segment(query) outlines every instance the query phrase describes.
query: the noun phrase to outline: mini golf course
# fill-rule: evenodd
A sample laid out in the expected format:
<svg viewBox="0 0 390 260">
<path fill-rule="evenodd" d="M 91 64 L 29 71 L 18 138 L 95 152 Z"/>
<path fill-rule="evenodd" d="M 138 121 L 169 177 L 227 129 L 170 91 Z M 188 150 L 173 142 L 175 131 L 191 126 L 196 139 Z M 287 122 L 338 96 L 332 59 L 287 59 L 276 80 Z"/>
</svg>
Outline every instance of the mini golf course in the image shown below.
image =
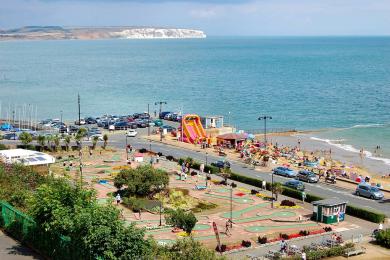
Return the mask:
<svg viewBox="0 0 390 260">
<path fill-rule="evenodd" d="M 263 203 L 255 205 L 254 205 L 247 208 L 241 210 L 237 210 L 232 212 L 232 216 L 233 218 L 237 218 L 241 217 L 242 214 L 252 211 L 259 208 L 262 208 L 268 205 L 270 203 Z M 230 212 L 226 212 L 221 215 L 222 218 L 230 218 Z M 230 198 L 229 199 L 230 201 Z"/>
<path fill-rule="evenodd" d="M 233 196 L 232 200 L 236 203 L 241 204 L 249 204 L 254 202 L 254 200 L 249 198 L 234 198 Z M 206 196 L 214 198 L 222 199 L 226 200 L 230 200 L 230 196 L 225 196 L 221 195 L 211 194 L 205 193 L 204 196 Z"/>
<path fill-rule="evenodd" d="M 311 227 L 318 226 L 318 224 L 316 223 L 309 223 L 305 224 L 297 224 L 289 225 L 271 226 L 250 226 L 244 229 L 248 232 L 255 233 L 262 232 L 271 230 L 288 229 L 296 228 Z"/>
</svg>

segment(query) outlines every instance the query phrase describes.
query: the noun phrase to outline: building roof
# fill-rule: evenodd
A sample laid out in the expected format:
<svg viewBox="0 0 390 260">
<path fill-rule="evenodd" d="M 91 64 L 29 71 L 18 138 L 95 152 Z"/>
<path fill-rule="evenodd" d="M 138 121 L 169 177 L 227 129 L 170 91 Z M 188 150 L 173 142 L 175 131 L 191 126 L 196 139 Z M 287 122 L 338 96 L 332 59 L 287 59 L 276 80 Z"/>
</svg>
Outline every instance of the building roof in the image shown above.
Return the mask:
<svg viewBox="0 0 390 260">
<path fill-rule="evenodd" d="M 341 200 L 337 198 L 329 198 L 331 199 L 326 199 L 312 202 L 313 205 L 330 206 L 334 206 L 344 204 L 348 203 L 346 202 L 348 201 Z"/>
<path fill-rule="evenodd" d="M 230 140 L 243 140 L 247 139 L 247 134 L 241 133 L 242 134 L 232 133 L 227 133 L 229 134 L 225 134 L 217 136 L 217 139 Z"/>
<path fill-rule="evenodd" d="M 30 150 L 22 149 L 11 149 L 7 150 L 1 150 L 0 153 L 0 159 L 2 159 L 7 163 L 19 163 L 30 166 L 37 165 L 44 165 L 51 164 L 55 162 L 55 158 L 52 156 L 48 154 L 40 152 Z"/>
</svg>

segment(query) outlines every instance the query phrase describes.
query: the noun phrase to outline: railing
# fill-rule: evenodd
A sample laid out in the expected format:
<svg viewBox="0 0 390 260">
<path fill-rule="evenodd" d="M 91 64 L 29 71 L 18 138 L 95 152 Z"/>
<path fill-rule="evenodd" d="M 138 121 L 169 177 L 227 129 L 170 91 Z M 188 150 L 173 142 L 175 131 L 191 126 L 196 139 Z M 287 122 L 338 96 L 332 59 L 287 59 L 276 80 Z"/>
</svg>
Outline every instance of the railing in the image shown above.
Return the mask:
<svg viewBox="0 0 390 260">
<path fill-rule="evenodd" d="M 297 130 L 296 129 L 288 128 L 267 128 L 267 133 L 276 133 L 293 132 L 297 132 Z M 264 134 L 264 129 L 248 129 L 250 130 L 245 130 L 246 133 L 253 134 Z"/>
<path fill-rule="evenodd" d="M 6 232 L 16 239 L 23 242 L 36 251 L 47 258 L 56 259 L 81 259 L 81 255 L 77 247 L 72 244 L 70 238 L 63 236 L 46 232 L 40 228 L 32 218 L 21 212 L 13 207 L 5 201 L 0 201 L 0 227 L 4 228 Z"/>
</svg>

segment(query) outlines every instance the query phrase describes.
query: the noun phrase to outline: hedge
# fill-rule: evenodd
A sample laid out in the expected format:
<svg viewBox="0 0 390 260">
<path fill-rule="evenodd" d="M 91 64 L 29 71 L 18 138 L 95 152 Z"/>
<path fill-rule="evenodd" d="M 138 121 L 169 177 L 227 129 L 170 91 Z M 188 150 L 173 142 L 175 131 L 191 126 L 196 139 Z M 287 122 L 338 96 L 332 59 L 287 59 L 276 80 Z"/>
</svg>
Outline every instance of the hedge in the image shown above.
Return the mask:
<svg viewBox="0 0 390 260">
<path fill-rule="evenodd" d="M 353 206 L 349 205 L 347 205 L 346 209 L 346 213 L 350 215 L 373 222 L 377 223 L 381 223 L 385 220 L 386 216 L 385 214 L 371 211 Z"/>
<path fill-rule="evenodd" d="M 390 248 L 390 229 L 386 229 L 386 230 L 379 231 L 375 236 L 376 242 L 380 245 L 387 248 Z"/>
<path fill-rule="evenodd" d="M 346 209 L 346 213 L 349 215 L 366 220 L 371 222 L 378 223 L 383 222 L 386 217 L 386 215 L 382 213 L 374 212 L 366 209 L 355 207 L 356 206 L 347 205 Z M 260 188 L 262 187 L 262 181 L 263 180 L 246 176 L 231 172 L 230 179 L 233 180 L 250 185 Z M 294 189 L 289 188 L 284 186 L 283 189 L 282 195 L 293 198 L 301 200 L 302 198 L 302 192 Z M 179 164 L 181 164 L 185 161 L 190 161 L 191 165 L 195 166 L 194 169 L 199 169 L 200 164 L 194 161 L 193 158 L 188 157 L 188 158 L 179 158 Z M 309 203 L 320 200 L 324 199 L 324 198 L 311 194 L 306 193 L 306 197 L 305 201 Z M 212 169 L 211 173 L 215 174 L 219 172 L 219 168 L 212 166 L 206 166 Z M 266 189 L 269 190 L 271 189 L 271 183 L 267 182 L 266 185 Z M 205 166 L 206 173 L 207 171 Z"/>
</svg>

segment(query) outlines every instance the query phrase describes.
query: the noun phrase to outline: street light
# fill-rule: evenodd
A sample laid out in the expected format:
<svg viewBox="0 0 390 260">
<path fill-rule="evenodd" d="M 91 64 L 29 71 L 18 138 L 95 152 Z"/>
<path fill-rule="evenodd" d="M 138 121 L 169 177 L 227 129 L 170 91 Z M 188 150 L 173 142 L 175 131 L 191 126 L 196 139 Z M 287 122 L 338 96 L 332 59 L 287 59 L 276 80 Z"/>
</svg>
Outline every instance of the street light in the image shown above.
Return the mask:
<svg viewBox="0 0 390 260">
<path fill-rule="evenodd" d="M 233 222 L 233 207 L 232 203 L 233 199 L 233 187 L 234 183 L 233 181 L 230 185 L 230 228 L 234 227 L 232 226 Z"/>
<path fill-rule="evenodd" d="M 167 102 L 165 101 L 159 101 L 155 102 L 155 105 L 159 105 L 159 116 L 161 114 L 162 110 L 162 106 L 163 104 L 167 104 Z"/>
<path fill-rule="evenodd" d="M 160 217 L 159 222 L 159 226 L 162 226 L 162 202 L 160 201 L 159 213 Z"/>
<path fill-rule="evenodd" d="M 126 164 L 128 164 L 129 157 L 128 156 L 128 139 L 127 141 L 128 137 L 126 133 L 125 135 L 126 143 L 126 150 L 125 148 L 126 154 Z"/>
<path fill-rule="evenodd" d="M 60 114 L 60 119 L 61 125 L 62 127 L 63 119 L 63 112 L 61 109 Z"/>
<path fill-rule="evenodd" d="M 207 167 L 208 163 L 208 153 L 206 150 L 205 159 L 205 164 Z"/>
<path fill-rule="evenodd" d="M 267 119 L 269 120 L 273 118 L 270 116 L 263 115 L 265 116 L 261 116 L 257 119 L 259 120 L 263 120 L 264 122 L 264 141 L 266 149 L 267 147 L 267 134 L 266 136 L 267 132 L 266 134 L 267 128 L 266 130 L 267 124 L 266 125 Z"/>
<path fill-rule="evenodd" d="M 271 195 L 272 193 L 271 200 L 271 208 L 274 208 L 274 172 L 272 169 L 271 174 Z"/>
</svg>

